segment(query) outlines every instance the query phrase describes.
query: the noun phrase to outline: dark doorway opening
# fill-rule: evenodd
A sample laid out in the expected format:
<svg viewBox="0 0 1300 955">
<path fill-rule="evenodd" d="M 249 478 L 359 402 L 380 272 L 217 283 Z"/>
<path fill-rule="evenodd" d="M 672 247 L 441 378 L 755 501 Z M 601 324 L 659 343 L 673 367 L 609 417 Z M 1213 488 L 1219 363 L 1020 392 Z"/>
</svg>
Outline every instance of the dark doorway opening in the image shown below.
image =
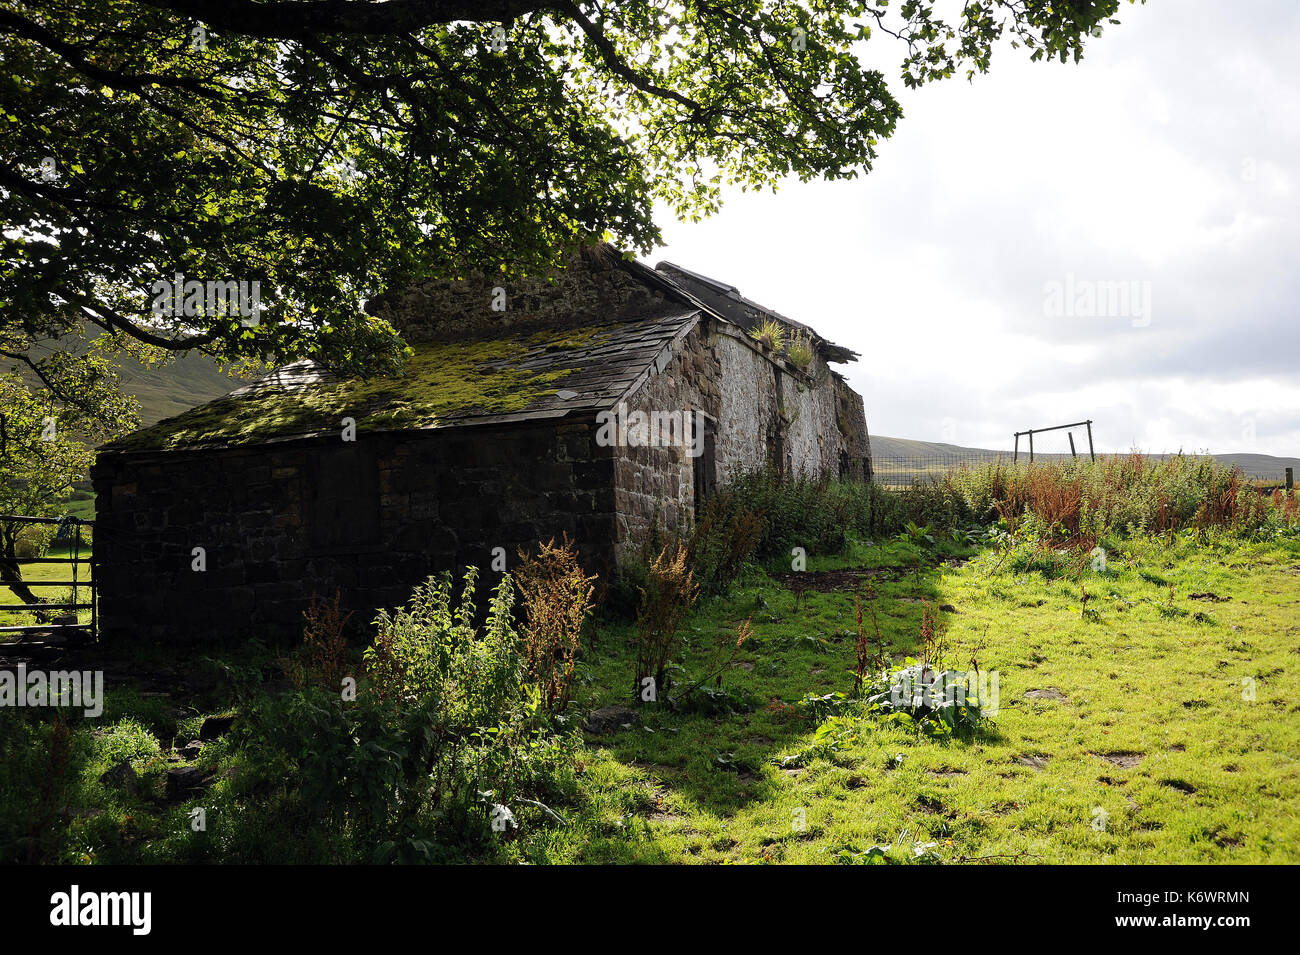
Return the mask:
<svg viewBox="0 0 1300 955">
<path fill-rule="evenodd" d="M 716 456 L 716 422 L 703 412 L 695 411 L 691 417 L 695 440 L 699 441 L 698 447 L 699 453 L 693 460 L 694 494 L 694 514 L 698 517 L 706 503 L 717 490 Z"/>
</svg>

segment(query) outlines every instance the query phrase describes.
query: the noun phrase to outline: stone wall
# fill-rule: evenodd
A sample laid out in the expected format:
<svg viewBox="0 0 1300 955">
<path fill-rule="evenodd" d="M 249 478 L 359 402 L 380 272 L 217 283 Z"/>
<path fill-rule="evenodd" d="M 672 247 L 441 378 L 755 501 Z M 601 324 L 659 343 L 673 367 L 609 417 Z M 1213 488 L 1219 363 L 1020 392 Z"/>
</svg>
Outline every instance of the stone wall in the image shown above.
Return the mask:
<svg viewBox="0 0 1300 955">
<path fill-rule="evenodd" d="M 97 495 L 96 568 L 101 626 L 106 639 L 181 642 L 296 639 L 311 595 L 331 596 L 339 588 L 358 625 L 372 621 L 376 608 L 403 604 L 416 584 L 432 573 L 478 564 L 489 582 L 494 547 L 504 547 L 509 568 L 517 562 L 517 548 L 569 532 L 589 567 L 604 569 L 612 564 L 614 533 L 613 450 L 595 446 L 591 422 L 365 435 L 358 442 L 315 441 L 249 448 L 187 452 L 102 454 L 92 474 Z M 194 547 L 205 549 L 206 571 L 193 571 Z"/>
<path fill-rule="evenodd" d="M 717 420 L 720 408 L 720 365 L 707 321 L 696 324 L 666 357 L 651 370 L 646 381 L 625 403 L 627 418 L 639 411 L 657 426 L 649 428 L 650 440 L 616 448 L 614 489 L 617 514 L 617 550 L 620 559 L 637 553 L 653 525 L 666 530 L 685 529 L 693 520 L 695 468 L 705 466 L 702 455 L 692 456 L 693 446 L 702 449 L 704 422 L 693 415 L 701 411 Z"/>
<path fill-rule="evenodd" d="M 509 329 L 534 325 L 539 327 L 578 326 L 632 319 L 663 313 L 670 304 L 663 290 L 648 284 L 606 246 L 585 249 L 560 271 L 508 281 L 499 277 L 477 273 L 456 280 L 430 279 L 402 293 L 379 296 L 366 305 L 369 312 L 389 320 L 410 344 L 497 336 Z M 496 303 L 495 288 L 503 289 L 502 301 Z"/>
<path fill-rule="evenodd" d="M 872 479 L 873 469 L 869 435 L 862 396 L 852 389 L 842 376 L 832 373 L 838 438 L 837 454 L 840 476 L 845 479 L 868 481 Z"/>
<path fill-rule="evenodd" d="M 693 457 L 682 447 L 660 440 L 658 446 L 618 447 L 615 457 L 615 498 L 617 514 L 617 554 L 620 560 L 638 553 L 652 525 L 665 530 L 685 530 L 695 517 L 697 470 L 707 469 L 710 484 L 724 483 L 738 473 L 776 465 L 787 475 L 815 478 L 824 475 L 865 480 L 870 455 L 862 399 L 819 357 L 803 372 L 763 352 L 739 329 L 704 317 L 626 403 L 626 413 L 702 411 L 714 436 L 713 454 Z"/>
<path fill-rule="evenodd" d="M 715 349 L 720 361 L 721 405 L 719 415 L 718 467 L 722 476 L 767 465 L 779 465 L 786 475 L 811 477 L 839 474 L 840 450 L 834 374 L 819 356 L 803 371 L 763 352 L 739 330 L 725 325 L 719 332 Z"/>
</svg>

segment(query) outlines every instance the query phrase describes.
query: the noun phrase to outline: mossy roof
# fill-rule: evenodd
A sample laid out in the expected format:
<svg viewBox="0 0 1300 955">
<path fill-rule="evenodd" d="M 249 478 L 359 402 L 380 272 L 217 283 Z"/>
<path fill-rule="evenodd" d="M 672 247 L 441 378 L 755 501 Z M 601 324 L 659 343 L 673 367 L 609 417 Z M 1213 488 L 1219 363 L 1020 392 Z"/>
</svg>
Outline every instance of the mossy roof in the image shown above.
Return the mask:
<svg viewBox="0 0 1300 955">
<path fill-rule="evenodd" d="M 694 311 L 656 318 L 579 328 L 520 329 L 507 336 L 487 340 L 418 344 L 402 375 L 388 378 L 342 380 L 308 359 L 285 366 L 236 391 L 106 445 L 104 451 L 139 451 L 255 445 L 340 431 L 345 417 L 354 418 L 358 432 L 410 430 L 572 416 L 610 408 L 633 389 L 696 322 L 699 313 Z"/>
</svg>

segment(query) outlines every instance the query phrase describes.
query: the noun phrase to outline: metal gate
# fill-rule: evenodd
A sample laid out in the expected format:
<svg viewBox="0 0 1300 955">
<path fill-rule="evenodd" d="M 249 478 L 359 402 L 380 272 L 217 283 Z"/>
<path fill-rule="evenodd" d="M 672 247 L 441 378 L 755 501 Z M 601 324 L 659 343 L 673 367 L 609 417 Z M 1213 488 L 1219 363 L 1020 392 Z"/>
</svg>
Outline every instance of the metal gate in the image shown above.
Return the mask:
<svg viewBox="0 0 1300 955">
<path fill-rule="evenodd" d="M 13 561 L 0 555 L 0 562 L 13 565 L 21 572 L 22 565 L 67 565 L 70 579 L 42 580 L 22 579 L 22 585 L 31 588 L 71 588 L 70 602 L 0 604 L 0 634 L 13 633 L 24 635 L 59 635 L 95 639 L 97 635 L 97 603 L 93 572 L 93 550 L 87 548 L 82 535 L 82 527 L 93 528 L 93 522 L 70 517 L 60 519 L 10 515 L 0 515 L 0 523 L 28 525 L 57 525 L 56 540 L 68 540 L 70 557 L 54 557 L 17 558 Z M 49 620 L 25 625 L 6 625 L 15 613 L 32 613 L 51 616 Z M 90 624 L 81 623 L 78 615 L 81 610 L 90 610 Z M 9 586 L 1 578 L 0 587 Z M 80 573 L 84 564 L 85 574 Z"/>
</svg>

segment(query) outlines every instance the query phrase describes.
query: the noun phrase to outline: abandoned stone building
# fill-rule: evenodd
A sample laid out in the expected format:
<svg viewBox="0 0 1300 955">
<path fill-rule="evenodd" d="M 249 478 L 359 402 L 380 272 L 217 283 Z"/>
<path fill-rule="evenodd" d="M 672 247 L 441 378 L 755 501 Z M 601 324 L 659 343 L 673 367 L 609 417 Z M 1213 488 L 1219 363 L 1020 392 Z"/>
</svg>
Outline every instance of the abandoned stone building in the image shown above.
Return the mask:
<svg viewBox="0 0 1300 955">
<path fill-rule="evenodd" d="M 342 593 L 343 605 L 368 622 L 376 608 L 397 606 L 430 573 L 515 560 L 518 548 L 568 533 L 589 566 L 604 574 L 637 550 L 650 526 L 682 530 L 713 489 L 738 470 L 772 465 L 788 475 L 832 475 L 869 481 L 872 465 L 863 402 L 829 363 L 853 361 L 856 354 L 740 296 L 736 289 L 665 262 L 652 269 L 598 245 L 554 275 L 497 287 L 487 280 L 431 281 L 368 306 L 397 326 L 415 352 L 401 378 L 341 381 L 310 361 L 294 362 L 228 395 L 101 448 L 92 475 L 97 496 L 96 556 L 101 628 L 108 637 L 177 640 L 287 639 L 301 630 L 301 612 L 313 597 Z M 779 322 L 790 345 L 783 349 L 760 337 L 767 322 Z"/>
</svg>

